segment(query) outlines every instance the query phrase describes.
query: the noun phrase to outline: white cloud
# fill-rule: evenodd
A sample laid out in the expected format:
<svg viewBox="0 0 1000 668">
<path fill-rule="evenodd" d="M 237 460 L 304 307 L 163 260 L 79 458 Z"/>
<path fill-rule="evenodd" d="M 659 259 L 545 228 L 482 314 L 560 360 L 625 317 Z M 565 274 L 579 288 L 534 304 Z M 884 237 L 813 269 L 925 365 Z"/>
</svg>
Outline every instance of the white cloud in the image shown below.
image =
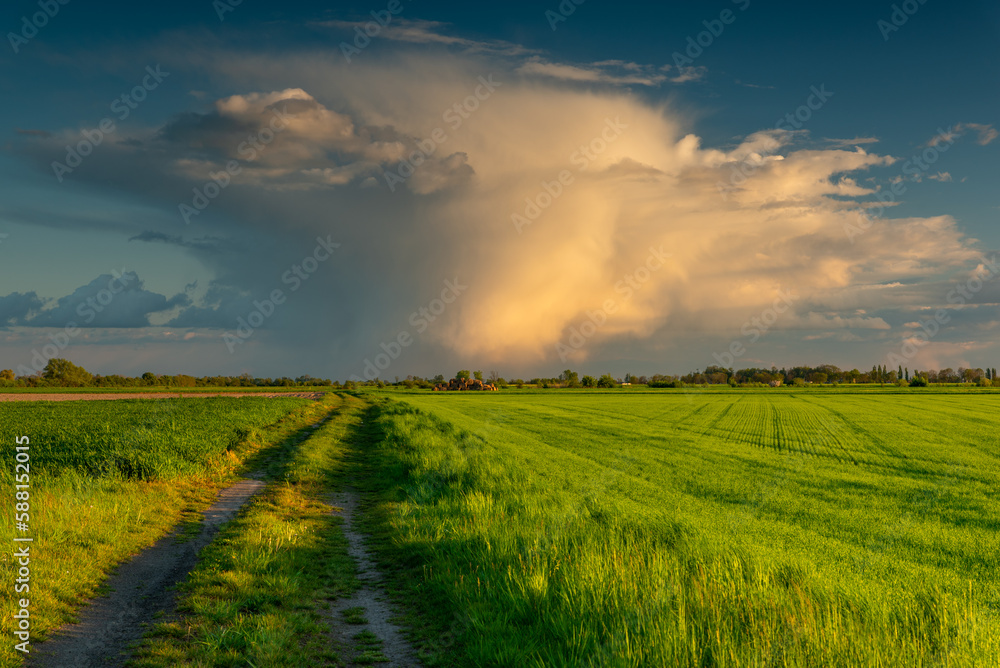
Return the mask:
<svg viewBox="0 0 1000 668">
<path fill-rule="evenodd" d="M 979 145 L 987 145 L 996 139 L 1000 133 L 990 125 L 967 123 L 963 126 L 976 131 L 978 136 L 976 140 Z"/>
<path fill-rule="evenodd" d="M 806 329 L 830 329 L 839 328 L 888 330 L 892 328 L 882 317 L 846 317 L 834 314 L 824 314 L 809 312 L 806 316 L 800 318 L 789 325 L 789 329 L 801 328 Z"/>
<path fill-rule="evenodd" d="M 966 131 L 971 130 L 977 133 L 976 142 L 980 145 L 987 145 L 996 139 L 1000 134 L 992 125 L 972 123 L 958 123 L 944 131 L 939 133 L 927 142 L 927 146 L 935 147 L 944 142 L 950 143 L 964 135 Z"/>
<path fill-rule="evenodd" d="M 444 34 L 444 30 L 449 24 L 437 21 L 397 19 L 379 31 L 377 38 L 416 44 L 429 44 L 456 47 L 469 53 L 492 53 L 509 56 L 515 56 L 535 53 L 535 51 L 516 44 L 500 40 L 477 40 Z M 364 28 L 366 21 L 324 21 L 314 25 L 352 31 L 359 27 Z"/>
<path fill-rule="evenodd" d="M 835 148 L 845 149 L 869 144 L 878 143 L 880 139 L 873 137 L 863 137 L 859 136 L 849 139 L 839 139 L 827 138 L 822 141 L 827 143 L 829 148 Z"/>
<path fill-rule="evenodd" d="M 693 66 L 689 67 L 684 67 L 679 69 L 677 74 L 668 79 L 673 83 L 684 83 L 692 81 L 697 81 L 703 79 L 707 74 L 707 67 L 703 66 Z"/>
<path fill-rule="evenodd" d="M 667 77 L 661 74 L 643 72 L 644 68 L 638 64 L 619 61 L 606 61 L 584 66 L 549 62 L 538 56 L 527 60 L 515 70 L 520 74 L 528 76 L 538 76 L 575 82 L 654 86 L 666 81 Z M 621 74 L 608 71 L 613 67 L 627 72 Z"/>
</svg>

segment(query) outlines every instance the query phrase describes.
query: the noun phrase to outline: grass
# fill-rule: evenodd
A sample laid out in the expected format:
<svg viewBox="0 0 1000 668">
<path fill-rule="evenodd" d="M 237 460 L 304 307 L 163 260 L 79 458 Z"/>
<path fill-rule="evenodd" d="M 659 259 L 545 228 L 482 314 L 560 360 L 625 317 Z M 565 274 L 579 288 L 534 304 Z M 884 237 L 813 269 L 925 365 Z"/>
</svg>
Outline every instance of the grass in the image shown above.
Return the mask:
<svg viewBox="0 0 1000 668">
<path fill-rule="evenodd" d="M 348 596 L 360 586 L 328 495 L 349 480 L 362 492 L 359 522 L 372 539 L 376 559 L 428 666 L 992 666 L 1000 652 L 1000 499 L 1000 444 L 992 417 L 1000 406 L 998 393 L 918 390 L 849 391 L 838 388 L 692 390 L 461 393 L 366 393 L 361 397 L 330 394 L 325 404 L 308 403 L 269 428 L 248 429 L 234 448 L 209 448 L 205 472 L 166 480 L 127 479 L 119 472 L 97 477 L 72 470 L 43 479 L 31 496 L 41 554 L 32 580 L 46 585 L 32 596 L 37 631 L 70 616 L 81 595 L 95 592 L 108 568 L 182 521 L 187 533 L 220 484 L 237 468 L 264 470 L 270 483 L 210 545 L 182 589 L 181 614 L 164 618 L 136 655 L 138 666 L 341 666 L 348 655 L 330 643 L 322 609 L 330 599 Z M 385 663 L 378 639 L 366 629 L 354 635 L 356 666 Z M 347 609 L 338 621 L 365 624 L 363 609 Z M 332 410 L 331 418 L 318 430 L 302 429 Z M 4 576 L 12 580 L 9 554 L 3 558 Z M 9 635 L 9 603 L 5 602 L 4 632 Z"/>
<path fill-rule="evenodd" d="M 973 666 L 990 665 L 1000 653 L 999 515 L 1000 447 L 992 419 L 1000 405 L 997 394 L 854 393 L 811 391 L 674 392 L 649 393 L 412 394 L 402 402 L 376 399 L 359 448 L 369 501 L 367 520 L 396 596 L 406 603 L 427 665 L 582 666 Z"/>
<path fill-rule="evenodd" d="M 99 594 L 108 572 L 117 564 L 150 545 L 181 522 L 189 531 L 220 488 L 234 479 L 234 472 L 268 466 L 275 447 L 292 438 L 319 413 L 330 409 L 312 401 L 291 399 L 261 407 L 269 399 L 241 399 L 215 405 L 216 415 L 204 414 L 205 406 L 184 400 L 176 406 L 153 406 L 154 402 L 130 402 L 4 405 L 0 417 L 4 434 L 28 434 L 31 438 L 31 583 L 32 642 L 44 640 L 56 627 L 75 620 L 75 611 L 85 599 Z M 162 430 L 166 421 L 152 422 L 155 411 L 169 416 L 171 432 L 191 435 L 185 442 L 194 443 L 198 434 L 212 446 L 200 449 L 204 456 L 201 461 L 189 459 L 188 475 L 142 479 L 125 477 L 120 470 L 105 470 L 102 476 L 71 466 L 61 469 L 53 463 L 71 461 L 78 434 L 98 453 L 102 443 L 113 449 L 131 441 L 140 445 L 157 441 L 157 424 Z M 10 638 L 14 599 L 6 596 L 0 603 L 0 633 Z M 13 583 L 16 566 L 8 549 L 0 562 L 0 580 Z M 0 654 L 1 668 L 20 665 L 22 657 L 9 649 Z M 0 540 L 11 546 L 14 529 L 9 522 L 0 526 Z M 4 489 L 11 489 L 12 467 L 5 467 L 0 476 Z M 2 444 L 5 459 L 10 462 L 13 437 Z M 246 421 L 240 422 L 240 411 L 245 411 Z"/>
<path fill-rule="evenodd" d="M 160 624 L 139 650 L 134 665 L 149 668 L 184 665 L 209 666 L 344 666 L 329 637 L 322 610 L 331 599 L 350 596 L 359 586 L 347 541 L 338 527 L 343 520 L 333 515 L 328 498 L 344 474 L 349 437 L 359 422 L 363 401 L 347 396 L 325 424 L 303 441 L 288 445 L 268 471 L 272 481 L 218 536 L 200 555 L 198 565 L 180 588 L 180 618 Z M 372 663 L 381 656 L 377 638 L 362 635 L 365 662 Z M 345 610 L 342 620 L 350 624 L 366 624 L 361 608 Z"/>
<path fill-rule="evenodd" d="M 368 623 L 368 621 L 364 615 L 364 608 L 360 607 L 354 607 L 343 610 L 341 613 L 344 623 L 354 625 L 363 625 Z"/>
<path fill-rule="evenodd" d="M 308 404 L 310 400 L 290 398 L 203 398 L 196 401 L 173 399 L 146 400 L 138 399 L 107 402 L 19 402 L 5 405 L 0 416 L 0 429 L 5 433 L 27 434 L 31 439 L 32 472 L 36 479 L 47 479 L 54 475 L 75 472 L 84 476 L 150 480 L 171 478 L 225 466 L 225 459 L 241 444 L 259 441 L 259 430 L 277 420 L 294 409 Z M 13 440 L 1 444 L 0 451 L 5 458 L 13 457 Z M 0 476 L 9 478 L 12 471 L 6 467 Z"/>
</svg>

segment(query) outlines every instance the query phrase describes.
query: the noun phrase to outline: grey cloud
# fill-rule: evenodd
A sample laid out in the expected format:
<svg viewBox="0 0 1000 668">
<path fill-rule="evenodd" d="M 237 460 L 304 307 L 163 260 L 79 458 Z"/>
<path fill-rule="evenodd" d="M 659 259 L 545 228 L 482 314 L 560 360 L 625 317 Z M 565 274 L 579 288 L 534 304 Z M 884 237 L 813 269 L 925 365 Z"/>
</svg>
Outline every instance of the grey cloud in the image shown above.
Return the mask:
<svg viewBox="0 0 1000 668">
<path fill-rule="evenodd" d="M 178 235 L 173 235 L 161 232 L 150 230 L 146 230 L 129 238 L 129 241 L 140 241 L 154 243 L 162 243 L 175 246 L 214 253 L 220 252 L 222 240 L 220 237 L 210 236 L 204 236 L 198 237 L 188 240 Z"/>
<path fill-rule="evenodd" d="M 0 327 L 22 324 L 30 315 L 37 312 L 45 305 L 34 291 L 26 293 L 12 293 L 6 296 L 0 297 Z"/>
<path fill-rule="evenodd" d="M 213 282 L 202 301 L 202 306 L 190 305 L 185 308 L 173 319 L 165 325 L 169 327 L 223 329 L 231 329 L 237 325 L 237 320 L 240 316 L 244 317 L 254 308 L 252 304 L 253 299 L 244 291 L 238 288 Z"/>
<path fill-rule="evenodd" d="M 70 322 L 82 327 L 129 328 L 150 326 L 149 315 L 187 306 L 191 299 L 182 293 L 168 299 L 163 295 L 145 290 L 142 282 L 134 272 L 125 272 L 118 278 L 110 274 L 101 275 L 86 285 L 76 289 L 72 294 L 59 298 L 54 307 L 39 311 L 29 319 L 22 321 L 23 325 L 37 327 L 66 327 Z"/>
</svg>

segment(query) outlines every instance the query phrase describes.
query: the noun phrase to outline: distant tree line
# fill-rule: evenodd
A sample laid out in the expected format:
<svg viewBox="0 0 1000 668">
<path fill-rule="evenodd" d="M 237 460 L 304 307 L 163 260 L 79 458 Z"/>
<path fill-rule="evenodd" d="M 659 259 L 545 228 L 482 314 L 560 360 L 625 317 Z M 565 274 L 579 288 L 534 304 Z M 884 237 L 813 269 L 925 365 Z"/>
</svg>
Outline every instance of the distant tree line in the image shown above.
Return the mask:
<svg viewBox="0 0 1000 668">
<path fill-rule="evenodd" d="M 883 365 L 874 365 L 871 370 L 861 371 L 857 369 L 843 370 L 834 365 L 825 364 L 815 367 L 801 366 L 789 368 L 746 368 L 737 370 L 715 366 L 708 366 L 702 371 L 696 371 L 680 376 L 662 377 L 658 376 L 633 378 L 633 384 L 642 384 L 665 380 L 673 380 L 688 384 L 726 384 L 735 385 L 770 384 L 777 382 L 788 385 L 873 383 L 888 384 L 966 383 L 984 385 L 1000 385 L 994 368 L 968 368 L 932 370 L 913 370 L 900 366 L 895 369 L 889 369 Z"/>
<path fill-rule="evenodd" d="M 255 378 L 246 373 L 239 376 L 210 376 L 196 377 L 182 374 L 174 375 L 159 375 L 149 372 L 133 377 L 115 374 L 105 375 L 94 374 L 66 359 L 52 357 L 40 373 L 28 376 L 18 376 L 10 369 L 0 371 L 0 387 L 119 387 L 123 388 L 156 386 L 161 387 L 286 387 L 309 386 L 333 386 L 330 380 L 304 375 L 293 379 L 288 377 L 272 378 Z"/>
<path fill-rule="evenodd" d="M 736 370 L 713 365 L 682 375 L 654 374 L 650 376 L 626 374 L 619 379 L 607 373 L 597 377 L 585 375 L 581 378 L 578 372 L 567 369 L 557 377 L 507 380 L 493 370 L 485 379 L 482 371 L 458 370 L 454 378 L 473 378 L 491 383 L 502 389 L 531 385 L 537 388 L 609 388 L 626 384 L 652 387 L 682 387 L 686 385 L 727 384 L 731 386 L 833 384 L 871 383 L 922 386 L 933 383 L 963 383 L 984 386 L 1000 386 L 996 368 L 968 368 L 932 370 L 911 370 L 902 366 L 889 370 L 883 365 L 874 365 L 870 371 L 842 370 L 835 365 L 824 364 L 816 367 L 801 366 L 789 368 L 747 368 Z M 296 377 L 260 378 L 245 374 L 237 376 L 222 376 L 158 375 L 148 371 L 136 377 L 93 374 L 66 359 L 52 358 L 41 373 L 28 376 L 18 376 L 10 369 L 0 371 L 0 387 L 277 387 L 326 386 L 333 388 L 353 389 L 359 386 L 420 388 L 427 389 L 446 381 L 442 373 L 430 378 L 411 375 L 402 380 L 398 377 L 392 382 L 379 379 L 361 382 L 347 380 L 342 383 L 306 375 Z"/>
<path fill-rule="evenodd" d="M 882 365 L 875 365 L 869 371 L 843 370 L 834 365 L 824 364 L 816 367 L 801 366 L 789 368 L 747 368 L 736 370 L 713 365 L 684 375 L 657 374 L 636 376 L 629 373 L 617 378 L 608 373 L 596 378 L 587 374 L 581 378 L 578 372 L 568 369 L 555 377 L 536 377 L 526 381 L 522 379 L 506 380 L 493 370 L 488 380 L 503 389 L 513 386 L 520 388 L 529 385 L 539 388 L 604 388 L 624 385 L 645 385 L 652 388 L 681 387 L 688 385 L 728 384 L 732 386 L 834 384 L 887 384 L 919 386 L 934 383 L 965 383 L 986 386 L 1000 386 L 995 368 L 921 370 L 905 368 L 889 369 Z M 445 380 L 444 375 L 437 375 L 432 380 L 410 375 L 402 381 L 397 377 L 395 382 L 376 380 L 357 384 L 379 387 L 400 386 L 411 388 L 429 388 Z M 459 370 L 454 377 L 483 379 L 482 371 Z M 348 381 L 344 387 L 354 387 L 355 383 Z"/>
</svg>

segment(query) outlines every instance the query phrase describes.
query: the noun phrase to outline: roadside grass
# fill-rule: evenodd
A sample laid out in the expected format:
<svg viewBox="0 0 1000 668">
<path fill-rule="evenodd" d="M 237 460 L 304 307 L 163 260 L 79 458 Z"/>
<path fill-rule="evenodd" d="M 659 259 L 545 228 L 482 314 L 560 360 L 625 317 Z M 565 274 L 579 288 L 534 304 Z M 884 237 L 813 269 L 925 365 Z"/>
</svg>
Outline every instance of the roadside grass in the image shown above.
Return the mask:
<svg viewBox="0 0 1000 668">
<path fill-rule="evenodd" d="M 201 511 L 210 506 L 218 490 L 237 479 L 237 473 L 268 465 L 275 449 L 294 439 L 319 415 L 330 410 L 330 399 L 325 403 L 302 400 L 275 423 L 250 431 L 222 455 L 211 460 L 201 472 L 177 478 L 147 481 L 111 476 L 96 477 L 77 471 L 52 472 L 42 475 L 31 472 L 31 584 L 31 642 L 43 641 L 59 626 L 77 621 L 76 612 L 85 601 L 106 591 L 106 579 L 116 566 L 151 545 L 180 524 L 182 539 L 200 523 Z M 16 596 L 5 596 L 0 603 L 0 634 L 11 639 Z M 0 580 L 13 584 L 17 565 L 9 550 L 4 550 L 0 566 Z M 0 668 L 20 666 L 24 657 L 9 644 L 0 653 Z M 13 545 L 14 527 L 5 521 L 0 528 L 0 542 Z M 3 487 L 9 488 L 10 476 L 5 476 Z"/>
<path fill-rule="evenodd" d="M 993 665 L 1000 652 L 1000 627 L 996 613 L 996 536 L 991 531 L 987 477 L 996 475 L 996 453 L 977 445 L 982 418 L 993 405 L 948 406 L 955 423 L 915 430 L 908 418 L 928 409 L 916 402 L 870 406 L 846 432 L 813 430 L 808 420 L 831 420 L 822 411 L 854 406 L 782 403 L 775 414 L 765 397 L 737 409 L 729 402 L 708 405 L 676 399 L 667 423 L 678 433 L 669 440 L 628 412 L 662 412 L 662 404 L 634 404 L 621 416 L 603 404 L 512 404 L 498 414 L 503 396 L 424 398 L 425 410 L 379 397 L 364 419 L 364 438 L 355 450 L 357 465 L 364 471 L 366 532 L 376 537 L 375 554 L 418 637 L 421 658 L 426 665 L 539 666 L 969 666 Z M 983 464 L 941 482 L 949 458 Z M 936 499 L 954 500 L 953 508 L 910 493 L 937 483 Z M 913 440 L 894 441 L 896 419 Z M 953 495 L 948 485 L 961 485 L 970 499 Z M 736 410 L 759 416 L 759 426 Z"/>
<path fill-rule="evenodd" d="M 268 486 L 243 509 L 199 555 L 199 563 L 179 589 L 180 599 L 176 618 L 158 624 L 146 638 L 131 665 L 143 668 L 164 668 L 181 664 L 197 666 L 345 666 L 328 634 L 321 610 L 331 599 L 350 596 L 360 585 L 338 517 L 332 514 L 328 499 L 335 486 L 343 482 L 347 444 L 361 418 L 365 402 L 347 395 L 320 428 L 301 441 L 289 444 L 270 462 Z M 380 657 L 378 640 L 363 636 L 365 655 L 371 661 Z M 364 623 L 353 615 L 346 615 L 351 623 Z"/>
</svg>

